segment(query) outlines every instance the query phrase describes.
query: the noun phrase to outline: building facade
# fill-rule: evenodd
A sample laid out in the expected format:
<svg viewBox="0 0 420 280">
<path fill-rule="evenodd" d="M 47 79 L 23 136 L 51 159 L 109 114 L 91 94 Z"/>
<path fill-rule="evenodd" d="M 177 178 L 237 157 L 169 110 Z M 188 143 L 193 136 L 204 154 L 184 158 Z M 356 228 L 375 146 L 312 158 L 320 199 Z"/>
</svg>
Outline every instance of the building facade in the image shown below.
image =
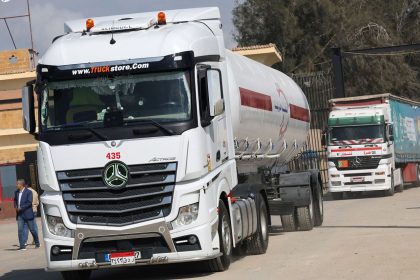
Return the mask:
<svg viewBox="0 0 420 280">
<path fill-rule="evenodd" d="M 15 217 L 15 211 L 13 205 L 14 192 L 16 189 L 16 180 L 23 177 L 34 189 L 39 190 L 37 183 L 36 156 L 36 149 L 37 143 L 35 139 L 22 128 L 22 116 L 21 89 L 29 81 L 35 79 L 36 54 L 32 51 L 27 49 L 16 49 L 18 50 L 4 51 L 0 51 L 0 219 Z"/>
</svg>

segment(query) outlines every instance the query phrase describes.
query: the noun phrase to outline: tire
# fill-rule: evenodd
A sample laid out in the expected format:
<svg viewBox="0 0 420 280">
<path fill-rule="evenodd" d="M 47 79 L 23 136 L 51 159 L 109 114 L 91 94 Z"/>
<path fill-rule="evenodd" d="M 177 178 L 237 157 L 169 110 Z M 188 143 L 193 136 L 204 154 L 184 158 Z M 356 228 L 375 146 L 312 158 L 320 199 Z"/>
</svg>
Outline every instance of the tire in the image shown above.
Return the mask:
<svg viewBox="0 0 420 280">
<path fill-rule="evenodd" d="M 74 271 L 62 271 L 61 273 L 64 280 L 89 280 L 91 275 L 92 270 L 76 270 Z"/>
<path fill-rule="evenodd" d="M 246 240 L 246 246 L 248 254 L 255 255 L 264 254 L 267 249 L 269 241 L 269 234 L 268 221 L 269 223 L 268 215 L 268 211 L 267 206 L 265 200 L 261 194 L 258 194 L 257 199 L 257 205 L 258 209 L 257 216 L 257 230 L 255 234 Z"/>
<path fill-rule="evenodd" d="M 403 192 L 404 190 L 404 184 L 403 180 L 402 180 L 400 185 L 396 188 L 397 192 Z"/>
<path fill-rule="evenodd" d="M 391 187 L 390 189 L 385 191 L 385 195 L 388 196 L 393 196 L 395 192 L 395 188 L 394 181 L 393 171 L 392 170 L 391 179 Z"/>
<path fill-rule="evenodd" d="M 219 200 L 219 212 L 218 233 L 219 237 L 220 251 L 222 255 L 214 259 L 207 261 L 208 270 L 211 272 L 219 272 L 227 270 L 230 266 L 233 248 L 232 239 L 232 234 L 230 218 L 228 212 L 224 203 L 222 200 Z"/>
<path fill-rule="evenodd" d="M 294 210 L 294 213 L 287 215 L 282 215 L 280 216 L 282 225 L 283 231 L 288 232 L 296 231 L 297 229 L 297 220 L 296 215 Z"/>
<path fill-rule="evenodd" d="M 342 200 L 344 196 L 343 192 L 332 192 L 331 195 L 334 201 L 335 200 Z"/>
<path fill-rule="evenodd" d="M 419 187 L 420 187 L 420 164 L 417 164 L 417 175 L 416 173 L 417 177 L 416 175 L 417 179 L 416 186 Z"/>
<path fill-rule="evenodd" d="M 312 192 L 310 192 L 310 204 L 306 206 L 303 206 L 297 207 L 296 213 L 297 211 L 297 216 L 298 226 L 300 231 L 308 231 L 313 229 L 314 225 L 314 211 L 315 213 L 314 206 Z"/>
<path fill-rule="evenodd" d="M 323 202 L 323 197 L 322 190 L 321 190 L 319 182 L 317 180 L 317 185 L 315 189 L 316 195 L 313 197 L 317 198 L 315 200 L 314 210 L 315 208 L 315 215 L 314 226 L 321 226 L 323 222 L 324 213 Z"/>
</svg>

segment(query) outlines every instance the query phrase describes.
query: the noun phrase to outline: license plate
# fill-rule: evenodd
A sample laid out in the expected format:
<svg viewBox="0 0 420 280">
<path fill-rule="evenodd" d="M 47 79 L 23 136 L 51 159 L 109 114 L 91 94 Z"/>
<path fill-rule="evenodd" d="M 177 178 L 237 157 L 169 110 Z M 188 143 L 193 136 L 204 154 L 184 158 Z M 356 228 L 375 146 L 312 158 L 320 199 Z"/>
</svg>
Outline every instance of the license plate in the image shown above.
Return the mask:
<svg viewBox="0 0 420 280">
<path fill-rule="evenodd" d="M 364 177 L 352 177 L 351 180 L 353 182 L 364 182 Z"/>
<path fill-rule="evenodd" d="M 140 251 L 137 251 L 133 252 L 123 252 L 117 253 L 105 254 L 105 260 L 110 262 L 111 265 L 124 265 L 135 264 L 136 260 L 137 259 L 141 259 L 141 255 Z"/>
</svg>

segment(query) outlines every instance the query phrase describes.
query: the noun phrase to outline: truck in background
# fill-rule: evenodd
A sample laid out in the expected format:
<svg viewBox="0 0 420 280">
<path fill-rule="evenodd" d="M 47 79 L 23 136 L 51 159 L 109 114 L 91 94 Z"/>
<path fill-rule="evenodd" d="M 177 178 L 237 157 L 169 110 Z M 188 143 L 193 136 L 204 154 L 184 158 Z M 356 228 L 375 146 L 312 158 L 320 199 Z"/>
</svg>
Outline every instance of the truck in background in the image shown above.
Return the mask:
<svg viewBox="0 0 420 280">
<path fill-rule="evenodd" d="M 397 188 L 398 192 L 404 190 L 404 184 L 412 184 L 420 186 L 420 103 L 389 94 L 373 95 L 332 99 L 330 103 L 331 110 L 328 121 L 328 134 L 327 132 L 329 189 L 334 199 L 341 199 L 344 193 L 383 190 L 388 195 L 392 196 Z"/>
<path fill-rule="evenodd" d="M 228 269 L 233 247 L 243 247 L 251 254 L 265 254 L 269 239 L 270 214 L 280 216 L 289 230 L 308 230 L 323 223 L 323 200 L 319 172 L 315 170 L 297 173 L 287 172 L 281 167 L 297 155 L 306 142 L 309 129 L 310 113 L 305 95 L 293 80 L 282 73 L 225 49 L 218 7 L 111 16 L 70 21 L 65 24 L 66 35 L 56 38 L 39 62 L 36 80 L 23 89 L 23 107 L 24 127 L 39 140 L 38 169 L 41 187 L 44 191 L 41 200 L 42 223 L 48 271 L 61 271 L 64 279 L 88 279 L 92 270 L 111 267 L 196 261 L 203 261 L 211 272 Z M 38 132 L 35 125 L 34 90 L 38 104 Z"/>
</svg>

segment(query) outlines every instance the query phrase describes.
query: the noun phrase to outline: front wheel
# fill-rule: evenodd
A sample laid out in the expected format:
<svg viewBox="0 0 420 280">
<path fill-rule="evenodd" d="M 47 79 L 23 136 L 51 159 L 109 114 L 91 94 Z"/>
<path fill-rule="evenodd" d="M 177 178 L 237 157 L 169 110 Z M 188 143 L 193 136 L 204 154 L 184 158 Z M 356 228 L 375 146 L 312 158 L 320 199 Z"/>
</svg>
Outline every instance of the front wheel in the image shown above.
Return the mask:
<svg viewBox="0 0 420 280">
<path fill-rule="evenodd" d="M 395 192 L 394 177 L 393 172 L 392 170 L 391 177 L 391 185 L 390 189 L 385 191 L 386 196 L 393 196 Z"/>
<path fill-rule="evenodd" d="M 64 280 L 89 280 L 91 275 L 92 270 L 76 270 L 74 271 L 62 271 L 61 273 Z"/>
<path fill-rule="evenodd" d="M 417 170 L 416 174 L 417 172 L 416 176 L 417 174 L 416 179 L 417 177 L 416 186 L 419 187 L 420 187 L 420 164 L 417 164 L 417 169 L 415 170 Z"/>
<path fill-rule="evenodd" d="M 257 199 L 258 212 L 257 221 L 257 229 L 256 233 L 247 240 L 246 239 L 246 244 L 247 250 L 249 254 L 264 254 L 267 249 L 269 240 L 268 217 L 268 211 L 267 206 L 265 200 L 261 194 L 258 194 Z"/>
<path fill-rule="evenodd" d="M 224 203 L 222 200 L 219 200 L 219 208 L 218 206 L 219 211 L 218 228 L 219 242 L 220 252 L 222 255 L 214 259 L 207 261 L 209 272 L 219 272 L 227 270 L 230 266 L 232 253 L 232 234 L 230 218 L 228 212 Z"/>
</svg>

